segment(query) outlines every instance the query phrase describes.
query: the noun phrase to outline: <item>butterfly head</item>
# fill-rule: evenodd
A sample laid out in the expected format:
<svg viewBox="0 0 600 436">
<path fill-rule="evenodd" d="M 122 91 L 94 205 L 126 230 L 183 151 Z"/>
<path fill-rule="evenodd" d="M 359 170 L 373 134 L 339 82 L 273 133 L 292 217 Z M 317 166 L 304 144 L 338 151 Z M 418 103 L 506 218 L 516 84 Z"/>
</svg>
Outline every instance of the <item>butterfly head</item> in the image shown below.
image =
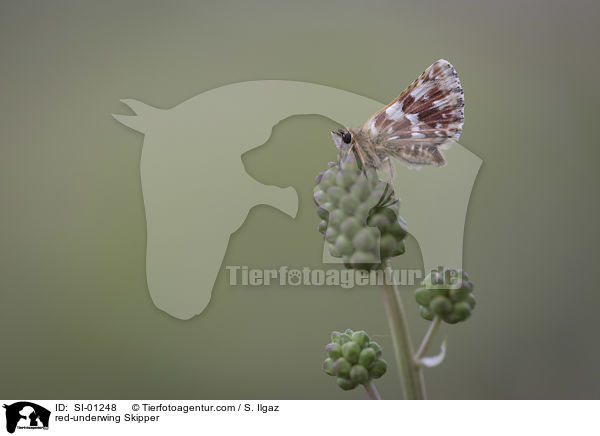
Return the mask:
<svg viewBox="0 0 600 436">
<path fill-rule="evenodd" d="M 340 129 L 336 131 L 331 131 L 332 138 L 337 149 L 341 151 L 349 149 L 351 145 L 355 140 L 353 132 L 347 129 Z"/>
</svg>

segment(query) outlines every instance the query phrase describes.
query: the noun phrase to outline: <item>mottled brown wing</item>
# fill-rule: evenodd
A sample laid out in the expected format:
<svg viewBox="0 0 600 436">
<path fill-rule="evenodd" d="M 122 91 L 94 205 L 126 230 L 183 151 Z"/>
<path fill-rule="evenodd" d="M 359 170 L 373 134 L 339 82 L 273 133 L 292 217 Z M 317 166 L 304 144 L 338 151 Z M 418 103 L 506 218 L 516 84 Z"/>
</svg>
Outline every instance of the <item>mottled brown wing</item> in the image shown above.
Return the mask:
<svg viewBox="0 0 600 436">
<path fill-rule="evenodd" d="M 397 157 L 409 164 L 418 165 L 432 164 L 438 166 L 444 165 L 445 161 L 439 150 L 445 148 L 454 141 L 458 141 L 464 120 L 464 103 L 463 92 L 459 78 L 453 66 L 445 60 L 438 60 L 422 73 L 400 96 L 370 118 L 361 129 L 364 135 L 368 136 L 378 152 Z"/>
</svg>

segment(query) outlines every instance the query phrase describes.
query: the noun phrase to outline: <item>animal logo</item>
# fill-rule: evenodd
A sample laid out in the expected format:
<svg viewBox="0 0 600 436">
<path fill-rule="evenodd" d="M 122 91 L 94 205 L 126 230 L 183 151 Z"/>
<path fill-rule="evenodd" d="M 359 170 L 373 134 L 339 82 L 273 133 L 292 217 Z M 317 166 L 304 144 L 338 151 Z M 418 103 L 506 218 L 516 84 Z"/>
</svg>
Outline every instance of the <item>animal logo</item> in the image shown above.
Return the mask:
<svg viewBox="0 0 600 436">
<path fill-rule="evenodd" d="M 51 412 L 45 408 L 34 403 L 25 401 L 21 401 L 8 405 L 4 405 L 6 417 L 6 428 L 9 433 L 14 433 L 17 427 L 32 429 L 48 429 Z"/>
<path fill-rule="evenodd" d="M 294 189 L 263 185 L 248 175 L 241 161 L 242 154 L 265 143 L 278 122 L 295 115 L 322 115 L 344 125 L 355 125 L 379 108 L 382 103 L 343 90 L 311 83 L 279 80 L 262 80 L 231 84 L 204 92 L 170 109 L 159 109 L 132 99 L 122 100 L 136 115 L 112 115 L 122 124 L 144 135 L 140 166 L 141 181 L 147 228 L 146 273 L 149 292 L 155 305 L 175 318 L 188 319 L 199 314 L 207 307 L 230 237 L 243 224 L 251 207 L 262 204 L 273 206 L 294 219 L 298 209 L 298 198 Z M 460 269 L 462 258 L 462 238 L 468 200 L 481 160 L 463 147 L 456 146 L 447 157 L 454 162 L 430 175 L 425 168 L 415 181 L 415 171 L 398 171 L 394 181 L 395 188 L 404 201 L 403 215 L 409 223 L 410 231 L 420 244 L 426 270 L 441 265 Z M 340 261 L 329 256 L 324 246 L 323 261 L 333 263 Z M 443 211 L 445 218 L 443 225 L 432 219 Z"/>
</svg>

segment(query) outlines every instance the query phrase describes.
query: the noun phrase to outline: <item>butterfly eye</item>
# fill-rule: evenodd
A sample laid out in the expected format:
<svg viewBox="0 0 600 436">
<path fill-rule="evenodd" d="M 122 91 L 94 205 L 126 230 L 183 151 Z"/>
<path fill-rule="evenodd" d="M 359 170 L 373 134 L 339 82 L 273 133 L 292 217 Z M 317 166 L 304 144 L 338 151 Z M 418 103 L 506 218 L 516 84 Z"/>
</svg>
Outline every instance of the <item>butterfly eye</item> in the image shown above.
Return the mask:
<svg viewBox="0 0 600 436">
<path fill-rule="evenodd" d="M 352 135 L 350 132 L 346 132 L 342 135 L 342 139 L 345 144 L 350 144 L 350 143 L 352 139 Z"/>
</svg>

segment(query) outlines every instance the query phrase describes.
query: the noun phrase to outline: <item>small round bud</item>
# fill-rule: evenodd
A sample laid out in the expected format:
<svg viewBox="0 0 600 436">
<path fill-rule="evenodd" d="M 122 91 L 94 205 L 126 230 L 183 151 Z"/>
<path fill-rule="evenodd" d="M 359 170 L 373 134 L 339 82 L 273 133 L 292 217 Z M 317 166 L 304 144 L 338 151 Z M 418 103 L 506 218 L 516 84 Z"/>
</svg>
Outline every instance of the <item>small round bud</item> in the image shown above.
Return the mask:
<svg viewBox="0 0 600 436">
<path fill-rule="evenodd" d="M 455 324 L 463 320 L 460 317 L 460 316 L 453 312 L 452 312 L 443 316 L 443 319 L 446 323 L 451 324 Z"/>
<path fill-rule="evenodd" d="M 328 201 L 328 195 L 323 190 L 319 190 L 314 193 L 314 199 L 317 205 L 322 204 Z"/>
<path fill-rule="evenodd" d="M 420 288 L 415 291 L 415 298 L 418 304 L 428 307 L 431 301 L 429 291 L 425 288 Z"/>
<path fill-rule="evenodd" d="M 361 351 L 359 345 L 354 342 L 346 342 L 342 347 L 342 356 L 346 359 L 351 363 L 357 363 L 360 352 Z"/>
<path fill-rule="evenodd" d="M 379 258 L 373 253 L 360 251 L 356 251 L 350 259 L 350 263 L 360 268 L 358 269 L 370 269 L 375 266 L 379 263 Z"/>
<path fill-rule="evenodd" d="M 468 303 L 472 311 L 475 308 L 476 302 L 473 296 L 471 295 L 469 295 L 466 299 L 465 301 Z"/>
<path fill-rule="evenodd" d="M 457 315 L 458 318 L 462 321 L 466 320 L 470 315 L 471 313 L 471 308 L 467 302 L 459 302 L 454 305 L 453 313 Z"/>
<path fill-rule="evenodd" d="M 335 184 L 336 180 L 337 172 L 334 168 L 331 168 L 326 171 L 323 174 L 319 183 L 322 186 L 330 186 L 334 184 Z"/>
<path fill-rule="evenodd" d="M 370 228 L 363 228 L 354 236 L 353 241 L 355 248 L 359 250 L 367 252 L 374 248 L 377 240 Z"/>
<path fill-rule="evenodd" d="M 351 337 L 348 334 L 344 333 L 340 333 L 339 336 L 338 341 L 340 345 L 344 345 L 346 343 L 351 341 Z"/>
<path fill-rule="evenodd" d="M 352 215 L 356 209 L 359 205 L 359 201 L 349 194 L 346 194 L 340 201 L 340 206 L 344 213 L 348 216 Z"/>
<path fill-rule="evenodd" d="M 361 202 L 364 202 L 368 198 L 370 191 L 367 181 L 364 178 L 357 181 L 351 188 L 350 192 L 355 198 Z"/>
<path fill-rule="evenodd" d="M 368 345 L 369 340 L 369 336 L 363 331 L 355 331 L 351 336 L 352 341 L 359 345 L 362 349 L 363 348 Z"/>
<path fill-rule="evenodd" d="M 330 227 L 334 227 L 339 228 L 339 227 L 341 223 L 346 217 L 342 210 L 338 209 L 334 209 L 329 215 L 329 219 L 328 223 Z M 330 242 L 332 241 L 327 241 Z"/>
<path fill-rule="evenodd" d="M 379 378 L 384 375 L 387 370 L 387 364 L 385 360 L 381 359 L 380 359 L 376 361 L 375 362 L 369 370 L 369 376 L 376 379 Z"/>
<path fill-rule="evenodd" d="M 338 377 L 337 381 L 338 385 L 338 386 L 344 390 L 350 390 L 354 389 L 357 385 L 356 383 L 349 379 L 341 377 Z"/>
<path fill-rule="evenodd" d="M 342 198 L 345 194 L 345 191 L 341 188 L 337 186 L 334 185 L 327 189 L 325 202 L 326 201 L 330 201 L 333 206 L 337 206 Z M 319 201 L 316 196 L 314 196 L 315 200 L 315 201 Z M 320 204 L 322 203 L 317 203 Z"/>
<path fill-rule="evenodd" d="M 368 368 L 377 358 L 377 356 L 376 352 L 373 348 L 367 347 L 360 351 L 358 363 L 363 366 Z"/>
<path fill-rule="evenodd" d="M 470 289 L 461 287 L 462 288 L 454 289 L 450 289 L 449 294 L 450 297 L 453 302 L 457 302 L 465 300 L 469 295 L 471 291 Z"/>
<path fill-rule="evenodd" d="M 381 233 L 387 232 L 391 226 L 391 222 L 385 214 L 377 214 L 373 216 L 368 220 L 368 224 L 373 227 L 377 227 L 379 229 Z M 389 235 L 392 236 L 394 235 Z"/>
<path fill-rule="evenodd" d="M 329 343 L 325 348 L 328 353 L 329 357 L 333 359 L 334 360 L 336 360 L 342 356 L 342 352 L 341 345 L 337 343 Z"/>
<path fill-rule="evenodd" d="M 448 298 L 439 296 L 432 299 L 429 307 L 431 311 L 436 314 L 441 315 L 452 311 L 452 304 Z"/>
<path fill-rule="evenodd" d="M 339 172 L 338 173 L 336 177 L 336 182 L 337 186 L 338 186 L 345 189 L 350 187 L 354 182 L 356 178 L 356 177 L 353 171 L 343 170 Z"/>
<path fill-rule="evenodd" d="M 325 235 L 326 231 L 328 227 L 328 222 L 325 220 L 321 220 L 319 224 L 318 229 L 321 234 Z"/>
<path fill-rule="evenodd" d="M 341 256 L 346 255 L 351 255 L 354 251 L 354 246 L 349 238 L 344 234 L 340 234 L 337 238 L 335 242 L 335 251 L 341 255 Z"/>
<path fill-rule="evenodd" d="M 347 218 L 341 223 L 340 228 L 341 232 L 349 238 L 353 238 L 358 232 L 362 227 L 360 223 L 357 218 L 352 216 Z"/>
<path fill-rule="evenodd" d="M 327 221 L 329 217 L 329 211 L 333 206 L 329 203 L 325 203 L 320 207 L 318 207 L 317 212 L 318 216 L 322 219 Z"/>
<path fill-rule="evenodd" d="M 330 225 L 329 225 L 326 231 L 325 236 L 326 241 L 333 244 L 336 240 L 339 235 L 339 234 L 335 227 Z"/>
<path fill-rule="evenodd" d="M 350 373 L 350 379 L 354 382 L 358 384 L 360 384 L 365 383 L 367 380 L 368 382 L 369 374 L 367 370 L 364 366 L 360 365 L 354 365 L 351 370 Z"/>
<path fill-rule="evenodd" d="M 374 350 L 376 355 L 376 358 L 380 358 L 382 355 L 382 349 L 380 345 L 376 342 L 372 341 L 371 340 L 368 346 L 368 347 Z"/>
<path fill-rule="evenodd" d="M 336 375 L 341 376 L 343 377 L 348 376 L 352 366 L 345 358 L 342 357 L 334 361 L 332 366 L 332 370 Z"/>
<path fill-rule="evenodd" d="M 380 249 L 381 257 L 385 259 L 391 257 L 397 253 L 398 247 L 398 241 L 393 235 L 388 233 L 382 236 L 380 240 Z"/>
<path fill-rule="evenodd" d="M 331 375 L 335 375 L 335 373 L 333 369 L 333 359 L 329 358 L 327 358 L 323 363 L 322 368 L 326 374 Z"/>
<path fill-rule="evenodd" d="M 434 319 L 435 315 L 435 314 L 426 307 L 425 306 L 421 306 L 420 309 L 420 315 L 425 319 L 429 321 L 431 321 Z"/>
<path fill-rule="evenodd" d="M 449 290 L 445 288 L 434 287 L 434 288 L 428 290 L 432 299 L 436 297 L 442 297 L 449 298 Z M 433 285 L 436 286 L 438 285 Z"/>
</svg>

